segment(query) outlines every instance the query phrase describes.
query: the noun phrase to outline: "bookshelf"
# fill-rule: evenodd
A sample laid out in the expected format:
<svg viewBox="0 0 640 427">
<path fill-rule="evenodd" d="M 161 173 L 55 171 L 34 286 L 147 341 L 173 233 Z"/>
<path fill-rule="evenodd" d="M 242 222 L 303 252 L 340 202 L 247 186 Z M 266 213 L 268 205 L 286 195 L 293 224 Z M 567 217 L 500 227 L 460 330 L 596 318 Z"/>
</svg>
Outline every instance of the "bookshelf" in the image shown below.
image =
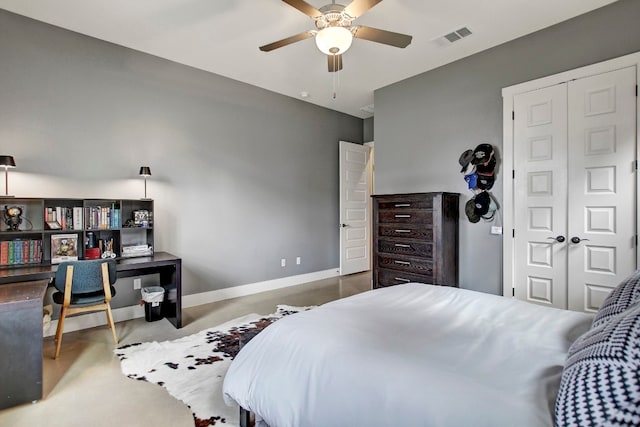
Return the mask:
<svg viewBox="0 0 640 427">
<path fill-rule="evenodd" d="M 70 259 L 82 259 L 96 257 L 129 258 L 153 255 L 153 200 L 127 199 L 88 199 L 0 197 L 0 268 L 41 265 L 55 263 Z M 54 242 L 54 249 L 61 246 L 57 242 L 64 236 L 64 253 L 52 254 L 52 239 Z M 17 211 L 21 213 L 18 217 L 14 216 Z"/>
</svg>

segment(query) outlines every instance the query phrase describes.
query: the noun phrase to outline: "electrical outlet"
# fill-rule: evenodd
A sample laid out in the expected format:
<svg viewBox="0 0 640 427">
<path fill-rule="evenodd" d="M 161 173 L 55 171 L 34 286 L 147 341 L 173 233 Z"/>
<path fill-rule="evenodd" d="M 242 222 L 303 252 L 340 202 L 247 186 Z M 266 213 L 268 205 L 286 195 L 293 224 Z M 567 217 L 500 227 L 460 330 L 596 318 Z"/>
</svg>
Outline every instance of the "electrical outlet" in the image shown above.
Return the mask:
<svg viewBox="0 0 640 427">
<path fill-rule="evenodd" d="M 500 226 L 492 226 L 491 229 L 491 234 L 498 235 L 502 235 L 503 231 L 502 227 Z"/>
<path fill-rule="evenodd" d="M 283 258 L 281 260 L 281 267 L 285 267 L 286 265 L 286 260 L 287 259 Z"/>
<path fill-rule="evenodd" d="M 296 264 L 299 265 L 301 264 L 301 257 L 297 257 L 296 260 Z"/>
<path fill-rule="evenodd" d="M 134 290 L 139 289 L 141 289 L 141 279 L 139 278 L 137 278 L 133 280 L 133 286 Z"/>
</svg>

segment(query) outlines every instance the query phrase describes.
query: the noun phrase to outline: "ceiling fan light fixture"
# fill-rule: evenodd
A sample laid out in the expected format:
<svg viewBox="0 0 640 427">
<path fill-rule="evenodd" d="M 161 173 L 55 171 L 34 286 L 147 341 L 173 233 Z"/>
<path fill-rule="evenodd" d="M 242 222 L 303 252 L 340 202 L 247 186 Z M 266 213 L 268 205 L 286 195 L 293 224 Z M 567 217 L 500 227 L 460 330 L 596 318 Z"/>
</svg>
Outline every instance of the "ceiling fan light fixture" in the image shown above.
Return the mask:
<svg viewBox="0 0 640 427">
<path fill-rule="evenodd" d="M 342 54 L 348 50 L 352 43 L 353 39 L 353 34 L 348 28 L 337 26 L 323 28 L 318 32 L 315 37 L 316 44 L 319 50 L 325 54 L 330 55 L 335 55 Z"/>
</svg>

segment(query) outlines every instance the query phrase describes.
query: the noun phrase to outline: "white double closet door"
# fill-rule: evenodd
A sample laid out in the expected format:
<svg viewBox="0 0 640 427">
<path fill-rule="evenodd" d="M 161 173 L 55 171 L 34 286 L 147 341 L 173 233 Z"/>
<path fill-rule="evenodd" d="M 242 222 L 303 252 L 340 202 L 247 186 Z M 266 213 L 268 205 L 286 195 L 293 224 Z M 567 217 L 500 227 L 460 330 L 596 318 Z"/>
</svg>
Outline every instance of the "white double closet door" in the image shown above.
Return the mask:
<svg viewBox="0 0 640 427">
<path fill-rule="evenodd" d="M 595 311 L 614 286 L 636 269 L 636 94 L 636 66 L 574 80 L 514 96 L 513 137 L 514 181 L 514 292 L 516 298 L 544 305 L 579 311 Z"/>
</svg>

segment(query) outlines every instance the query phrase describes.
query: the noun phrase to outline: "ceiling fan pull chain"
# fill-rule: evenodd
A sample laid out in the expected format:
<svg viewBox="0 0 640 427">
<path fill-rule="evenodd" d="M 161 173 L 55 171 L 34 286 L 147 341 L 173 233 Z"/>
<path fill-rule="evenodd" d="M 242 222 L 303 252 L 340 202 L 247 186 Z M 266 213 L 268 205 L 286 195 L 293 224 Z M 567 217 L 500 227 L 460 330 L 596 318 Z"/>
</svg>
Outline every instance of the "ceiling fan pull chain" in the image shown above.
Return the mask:
<svg viewBox="0 0 640 427">
<path fill-rule="evenodd" d="M 333 69 L 336 70 L 332 73 L 333 89 L 333 99 L 336 99 L 336 76 L 338 72 L 336 66 L 336 55 L 332 55 L 333 65 Z"/>
</svg>

